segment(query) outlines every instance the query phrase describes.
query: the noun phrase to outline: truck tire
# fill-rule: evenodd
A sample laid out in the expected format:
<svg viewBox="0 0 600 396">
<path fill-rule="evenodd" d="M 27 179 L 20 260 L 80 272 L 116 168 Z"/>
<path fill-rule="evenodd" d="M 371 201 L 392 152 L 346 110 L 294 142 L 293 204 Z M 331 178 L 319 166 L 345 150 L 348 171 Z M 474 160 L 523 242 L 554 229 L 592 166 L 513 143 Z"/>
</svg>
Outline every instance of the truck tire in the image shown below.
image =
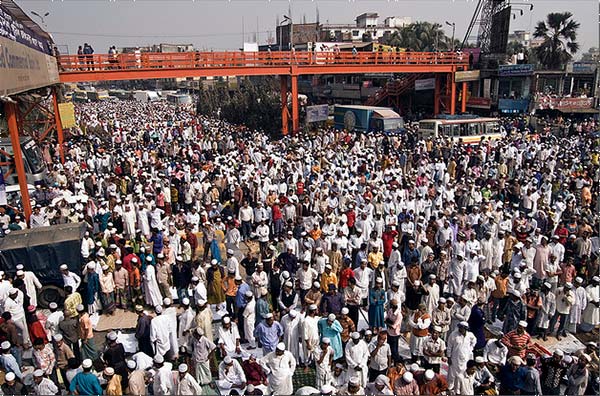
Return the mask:
<svg viewBox="0 0 600 396">
<path fill-rule="evenodd" d="M 56 286 L 50 286 L 43 286 L 41 290 L 38 293 L 38 306 L 42 308 L 48 308 L 50 303 L 55 302 L 60 307 L 63 303 L 65 298 L 64 291 L 60 288 Z"/>
</svg>

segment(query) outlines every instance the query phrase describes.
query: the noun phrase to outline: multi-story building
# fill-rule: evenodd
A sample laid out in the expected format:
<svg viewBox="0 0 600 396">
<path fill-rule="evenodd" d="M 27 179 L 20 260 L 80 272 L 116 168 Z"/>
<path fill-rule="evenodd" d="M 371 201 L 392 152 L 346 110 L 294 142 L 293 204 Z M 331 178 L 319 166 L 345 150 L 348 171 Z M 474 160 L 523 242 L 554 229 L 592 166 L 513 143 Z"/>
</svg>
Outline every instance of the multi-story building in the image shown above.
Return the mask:
<svg viewBox="0 0 600 396">
<path fill-rule="evenodd" d="M 334 41 L 338 42 L 345 41 L 362 41 L 364 35 L 369 36 L 372 41 L 376 41 L 399 30 L 403 27 L 412 23 L 412 18 L 395 16 L 385 18 L 383 24 L 379 24 L 379 15 L 376 13 L 363 13 L 357 17 L 354 24 L 323 24 L 321 27 L 321 41 Z"/>
</svg>

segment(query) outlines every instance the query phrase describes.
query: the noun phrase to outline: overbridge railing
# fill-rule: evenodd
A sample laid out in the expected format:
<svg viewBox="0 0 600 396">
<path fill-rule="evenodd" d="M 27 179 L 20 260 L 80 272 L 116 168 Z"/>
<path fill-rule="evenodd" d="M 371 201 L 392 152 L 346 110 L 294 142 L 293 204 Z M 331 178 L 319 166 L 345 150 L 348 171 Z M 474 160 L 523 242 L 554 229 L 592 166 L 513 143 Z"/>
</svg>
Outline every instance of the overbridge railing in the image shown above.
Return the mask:
<svg viewBox="0 0 600 396">
<path fill-rule="evenodd" d="M 137 69 L 149 70 L 154 69 L 234 68 L 264 67 L 291 66 L 353 65 L 357 66 L 368 65 L 445 65 L 468 66 L 468 56 L 461 53 L 447 52 L 362 52 L 355 54 L 348 52 L 335 53 L 331 52 L 296 52 L 292 51 L 270 52 L 195 52 L 173 53 L 145 53 L 74 55 L 66 55 L 58 57 L 59 68 L 61 72 L 84 72 Z"/>
</svg>

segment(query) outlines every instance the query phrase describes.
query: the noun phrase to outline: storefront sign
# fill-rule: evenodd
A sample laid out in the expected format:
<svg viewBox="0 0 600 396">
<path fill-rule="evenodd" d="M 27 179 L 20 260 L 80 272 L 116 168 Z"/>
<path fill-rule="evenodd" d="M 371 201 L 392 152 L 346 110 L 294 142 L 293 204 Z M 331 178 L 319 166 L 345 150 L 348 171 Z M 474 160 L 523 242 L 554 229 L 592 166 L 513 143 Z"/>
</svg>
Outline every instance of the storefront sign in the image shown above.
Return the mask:
<svg viewBox="0 0 600 396">
<path fill-rule="evenodd" d="M 502 77 L 525 76 L 532 75 L 534 70 L 534 65 L 530 64 L 519 64 L 515 65 L 500 65 L 498 71 L 498 75 Z"/>
<path fill-rule="evenodd" d="M 478 70 L 472 70 L 470 71 L 459 71 L 455 73 L 455 82 L 461 82 L 478 81 L 480 78 L 480 71 Z"/>
<path fill-rule="evenodd" d="M 4 96 L 59 83 L 59 79 L 58 70 L 55 58 L 33 49 L 27 46 L 0 36 L 0 96 Z"/>
<path fill-rule="evenodd" d="M 536 108 L 541 110 L 548 109 L 560 110 L 573 109 L 588 109 L 593 107 L 594 102 L 594 98 L 562 98 L 540 97 L 536 103 Z"/>
<path fill-rule="evenodd" d="M 490 109 L 491 107 L 491 100 L 490 98 L 480 97 L 469 97 L 467 101 L 467 107 L 476 108 L 486 109 Z"/>
<path fill-rule="evenodd" d="M 37 34 L 25 26 L 20 22 L 3 6 L 0 0 L 0 36 L 27 46 L 38 51 L 40 51 L 50 55 L 51 51 L 50 44 L 47 39 Z"/>
<path fill-rule="evenodd" d="M 503 113 L 524 113 L 528 111 L 529 105 L 529 99 L 499 99 L 498 105 L 498 109 Z"/>
<path fill-rule="evenodd" d="M 431 79 L 426 79 L 416 80 L 415 83 L 415 91 L 428 90 L 433 90 L 435 87 L 435 78 L 429 78 Z"/>
<path fill-rule="evenodd" d="M 589 63 L 575 62 L 573 63 L 569 63 L 567 66 L 567 72 L 570 73 L 593 74 L 596 70 L 596 64 Z"/>
<path fill-rule="evenodd" d="M 318 122 L 327 121 L 329 113 L 329 106 L 326 104 L 322 105 L 306 106 L 306 121 L 310 123 L 313 122 Z"/>
</svg>

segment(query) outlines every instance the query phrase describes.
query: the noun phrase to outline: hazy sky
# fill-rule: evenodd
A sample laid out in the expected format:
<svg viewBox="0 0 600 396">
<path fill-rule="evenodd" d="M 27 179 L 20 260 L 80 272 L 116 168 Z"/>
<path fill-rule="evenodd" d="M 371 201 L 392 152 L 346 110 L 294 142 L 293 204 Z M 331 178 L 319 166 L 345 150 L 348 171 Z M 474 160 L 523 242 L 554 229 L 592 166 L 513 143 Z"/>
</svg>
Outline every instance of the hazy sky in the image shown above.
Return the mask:
<svg viewBox="0 0 600 396">
<path fill-rule="evenodd" d="M 69 53 L 76 53 L 77 45 L 87 42 L 93 46 L 96 53 L 107 53 L 109 45 L 124 46 L 144 45 L 159 43 L 193 43 L 197 49 L 215 50 L 236 49 L 241 47 L 243 41 L 253 41 L 254 34 L 258 30 L 259 43 L 266 43 L 270 35 L 274 40 L 276 19 L 283 20 L 282 15 L 287 14 L 290 6 L 295 23 L 302 23 L 304 15 L 307 22 L 314 22 L 318 6 L 321 23 L 353 23 L 356 16 L 364 12 L 378 12 L 382 23 L 386 16 L 410 16 L 415 21 L 424 20 L 442 23 L 448 21 L 456 23 L 456 37 L 462 40 L 476 5 L 477 0 L 276 0 L 62 0 L 15 0 L 26 12 L 51 13 L 45 19 L 45 24 L 58 44 L 68 45 Z M 527 5 L 518 8 L 525 10 L 522 17 L 517 13 L 516 19 L 511 19 L 511 30 L 518 29 L 532 30 L 537 21 L 544 19 L 547 13 L 570 11 L 581 25 L 578 38 L 582 51 L 598 44 L 598 0 L 519 0 L 512 4 L 534 4 L 534 9 L 530 13 Z M 445 26 L 450 36 L 452 28 Z M 32 16 L 38 23 L 40 18 Z"/>
</svg>

